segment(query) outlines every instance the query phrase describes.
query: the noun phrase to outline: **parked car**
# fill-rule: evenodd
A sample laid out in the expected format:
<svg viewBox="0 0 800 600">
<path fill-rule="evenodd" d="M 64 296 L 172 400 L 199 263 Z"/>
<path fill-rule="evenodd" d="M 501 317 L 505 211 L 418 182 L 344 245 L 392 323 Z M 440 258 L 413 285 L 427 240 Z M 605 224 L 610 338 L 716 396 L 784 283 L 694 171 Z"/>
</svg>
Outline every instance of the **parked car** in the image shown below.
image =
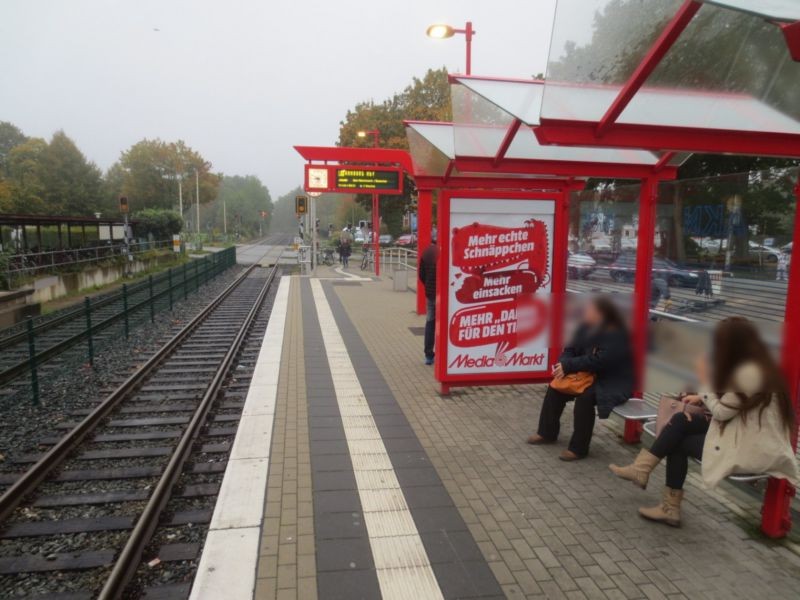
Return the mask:
<svg viewBox="0 0 800 600">
<path fill-rule="evenodd" d="M 766 262 L 772 262 L 777 263 L 780 254 L 780 250 L 769 246 L 761 245 L 751 241 L 749 244 L 749 251 L 751 255 L 759 256 Z"/>
<path fill-rule="evenodd" d="M 414 246 L 417 242 L 417 238 L 416 234 L 406 234 L 399 236 L 395 242 L 396 245 L 401 246 Z"/>
<path fill-rule="evenodd" d="M 596 262 L 592 257 L 585 253 L 577 252 L 569 252 L 567 264 L 569 277 L 573 279 L 585 279 L 596 269 Z"/>
<path fill-rule="evenodd" d="M 380 245 L 390 245 L 392 242 L 394 238 L 389 234 L 381 234 L 378 239 Z"/>
<path fill-rule="evenodd" d="M 366 240 L 365 236 L 362 230 L 358 229 L 356 229 L 353 238 L 355 243 L 359 243 L 363 244 Z"/>
<path fill-rule="evenodd" d="M 698 279 L 698 273 L 679 266 L 671 260 L 657 257 L 653 259 L 653 267 L 652 272 L 654 276 L 658 275 L 673 287 L 696 287 Z M 632 253 L 626 253 L 620 255 L 617 259 L 609 268 L 610 277 L 616 282 L 631 282 L 635 280 L 636 264 L 636 255 Z"/>
</svg>

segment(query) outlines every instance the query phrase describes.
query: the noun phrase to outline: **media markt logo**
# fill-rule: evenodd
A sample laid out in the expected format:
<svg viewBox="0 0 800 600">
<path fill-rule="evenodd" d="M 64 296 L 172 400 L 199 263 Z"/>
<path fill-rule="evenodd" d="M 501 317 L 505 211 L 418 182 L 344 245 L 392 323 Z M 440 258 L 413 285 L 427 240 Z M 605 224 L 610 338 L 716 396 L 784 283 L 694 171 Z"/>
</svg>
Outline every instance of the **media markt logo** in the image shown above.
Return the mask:
<svg viewBox="0 0 800 600">
<path fill-rule="evenodd" d="M 476 369 L 498 367 L 510 367 L 523 366 L 528 367 L 543 366 L 545 353 L 529 354 L 522 352 L 515 352 L 509 355 L 505 353 L 497 356 L 487 355 L 476 357 L 472 357 L 466 354 L 459 354 L 449 363 L 448 368 L 463 368 Z"/>
</svg>

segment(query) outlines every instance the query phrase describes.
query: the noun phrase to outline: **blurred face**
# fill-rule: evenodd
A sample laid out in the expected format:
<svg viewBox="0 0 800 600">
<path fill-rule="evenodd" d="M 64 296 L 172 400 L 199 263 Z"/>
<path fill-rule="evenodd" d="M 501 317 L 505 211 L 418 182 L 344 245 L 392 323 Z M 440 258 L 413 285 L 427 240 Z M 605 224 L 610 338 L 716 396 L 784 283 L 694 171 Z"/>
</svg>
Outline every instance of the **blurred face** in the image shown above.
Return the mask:
<svg viewBox="0 0 800 600">
<path fill-rule="evenodd" d="M 601 324 L 603 319 L 602 315 L 594 302 L 588 302 L 585 306 L 583 314 L 583 321 L 588 324 L 593 326 L 597 326 Z"/>
</svg>

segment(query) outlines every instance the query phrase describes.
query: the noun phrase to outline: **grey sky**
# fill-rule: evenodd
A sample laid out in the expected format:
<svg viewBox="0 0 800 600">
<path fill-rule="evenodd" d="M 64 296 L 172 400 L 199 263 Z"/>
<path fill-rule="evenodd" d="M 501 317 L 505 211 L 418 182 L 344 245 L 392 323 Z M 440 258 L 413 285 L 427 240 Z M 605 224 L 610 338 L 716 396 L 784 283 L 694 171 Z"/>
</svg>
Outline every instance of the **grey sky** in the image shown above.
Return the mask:
<svg viewBox="0 0 800 600">
<path fill-rule="evenodd" d="M 406 0 L 398 2 L 342 0 L 1 0 L 0 5 L 0 120 L 12 121 L 30 135 L 47 137 L 60 128 L 73 138 L 88 157 L 105 170 L 123 150 L 144 137 L 186 141 L 213 163 L 215 170 L 230 174 L 257 174 L 276 198 L 302 181 L 302 161 L 292 149 L 292 144 L 333 145 L 346 110 L 365 99 L 383 100 L 432 67 L 446 66 L 451 73 L 464 70 L 463 37 L 440 41 L 427 39 L 423 31 L 432 22 L 447 22 L 460 27 L 470 17 L 477 31 L 473 48 L 473 74 L 525 77 L 545 70 L 555 0 Z"/>
</svg>

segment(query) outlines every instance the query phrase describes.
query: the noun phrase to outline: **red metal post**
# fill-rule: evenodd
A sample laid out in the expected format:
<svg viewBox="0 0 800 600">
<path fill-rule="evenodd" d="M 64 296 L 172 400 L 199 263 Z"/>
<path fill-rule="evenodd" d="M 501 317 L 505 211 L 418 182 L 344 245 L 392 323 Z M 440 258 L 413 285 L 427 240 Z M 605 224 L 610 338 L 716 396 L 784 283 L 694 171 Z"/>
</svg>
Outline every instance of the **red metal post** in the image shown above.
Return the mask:
<svg viewBox="0 0 800 600">
<path fill-rule="evenodd" d="M 417 267 L 419 270 L 420 259 L 423 251 L 430 245 L 432 236 L 432 190 L 418 190 L 417 236 L 417 246 L 418 256 Z M 417 313 L 421 315 L 426 313 L 426 300 L 424 287 L 417 278 Z"/>
<path fill-rule="evenodd" d="M 557 362 L 562 350 L 563 344 L 564 307 L 566 298 L 568 248 L 569 220 L 569 204 L 571 188 L 567 186 L 558 196 L 555 205 L 554 224 L 551 236 L 553 247 L 553 264 L 551 268 L 552 279 L 551 284 L 550 311 L 551 316 L 550 321 L 552 329 L 550 335 L 551 342 L 548 369 L 552 370 L 553 365 Z"/>
<path fill-rule="evenodd" d="M 374 257 L 375 275 L 380 277 L 380 245 L 379 241 L 380 233 L 379 198 L 378 194 L 372 194 L 372 210 Z"/>
<path fill-rule="evenodd" d="M 466 75 L 471 75 L 472 49 L 472 40 L 474 33 L 473 26 L 471 21 L 467 21 L 465 30 L 466 48 Z"/>
<path fill-rule="evenodd" d="M 616 98 L 598 124 L 596 130 L 596 136 L 601 137 L 605 132 L 617 119 L 650 75 L 654 71 L 666 54 L 683 32 L 702 5 L 698 0 L 686 0 L 677 13 L 663 31 L 625 84 Z"/>
<path fill-rule="evenodd" d="M 636 382 L 634 395 L 638 397 L 642 396 L 644 389 L 649 327 L 649 315 L 656 215 L 659 179 L 655 176 L 643 179 L 640 194 L 639 217 L 638 227 L 635 282 L 633 302 L 632 341 L 634 353 Z M 624 442 L 629 443 L 640 443 L 642 425 L 638 422 L 627 419 L 624 434 Z"/>
<path fill-rule="evenodd" d="M 782 364 L 789 391 L 793 401 L 795 415 L 800 409 L 800 342 L 800 260 L 795 257 L 790 264 L 789 280 L 786 298 L 782 355 Z M 790 509 L 791 501 L 797 490 L 786 480 L 769 478 L 763 504 L 761 528 L 764 534 L 772 538 L 781 538 L 788 534 L 792 526 Z M 796 201 L 793 240 L 793 248 L 800 244 L 800 178 L 795 188 Z M 798 440 L 798 431 L 796 427 L 792 433 L 792 445 L 796 451 Z"/>
</svg>

